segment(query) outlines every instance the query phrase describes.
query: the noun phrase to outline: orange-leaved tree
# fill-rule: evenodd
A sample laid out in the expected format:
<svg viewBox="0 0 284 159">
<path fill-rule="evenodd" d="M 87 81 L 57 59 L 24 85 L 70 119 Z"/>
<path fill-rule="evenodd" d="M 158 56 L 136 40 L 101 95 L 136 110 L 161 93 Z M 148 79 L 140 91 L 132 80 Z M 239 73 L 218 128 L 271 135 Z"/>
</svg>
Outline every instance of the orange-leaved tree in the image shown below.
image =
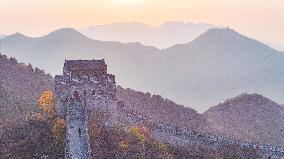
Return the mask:
<svg viewBox="0 0 284 159">
<path fill-rule="evenodd" d="M 63 143 L 65 138 L 66 126 L 65 120 L 61 118 L 56 118 L 54 121 L 52 132 L 54 137 L 55 137 L 56 141 L 60 143 Z"/>
<path fill-rule="evenodd" d="M 53 116 L 55 112 L 54 102 L 55 98 L 54 100 L 54 95 L 52 91 L 50 90 L 46 90 L 48 91 L 44 91 L 41 95 L 38 101 L 39 106 L 43 111 L 44 112 L 48 114 L 49 116 Z"/>
</svg>

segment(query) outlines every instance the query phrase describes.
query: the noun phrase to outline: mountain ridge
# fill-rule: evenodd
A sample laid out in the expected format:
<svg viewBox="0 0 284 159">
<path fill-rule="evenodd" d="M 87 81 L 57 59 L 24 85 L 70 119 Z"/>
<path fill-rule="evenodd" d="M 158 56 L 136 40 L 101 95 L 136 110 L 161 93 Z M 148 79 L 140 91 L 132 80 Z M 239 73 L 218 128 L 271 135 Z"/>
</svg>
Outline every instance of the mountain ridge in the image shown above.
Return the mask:
<svg viewBox="0 0 284 159">
<path fill-rule="evenodd" d="M 1 34 L 0 36 L 0 40 L 1 39 L 7 36 L 6 34 Z"/>
<path fill-rule="evenodd" d="M 211 24 L 199 23 L 187 23 L 176 21 L 170 21 L 158 26 L 153 26 L 139 22 L 124 22 L 102 25 L 94 25 L 85 29 L 78 30 L 83 34 L 93 39 L 105 41 L 119 41 L 124 43 L 133 42 L 139 42 L 145 45 L 150 46 L 154 46 L 160 49 L 164 49 L 176 44 L 186 43 L 191 41 L 195 38 L 201 34 L 205 32 L 210 28 L 217 27 L 217 26 Z"/>
<path fill-rule="evenodd" d="M 193 41 L 189 43 L 162 50 L 150 46 L 146 46 L 136 43 L 105 42 L 97 40 L 92 40 L 76 32 L 74 36 L 70 35 L 70 38 L 65 39 L 62 35 L 54 40 L 50 36 L 46 36 L 40 39 L 33 38 L 22 41 L 18 40 L 1 39 L 1 52 L 5 52 L 10 56 L 17 57 L 18 60 L 28 63 L 33 63 L 34 65 L 50 72 L 54 75 L 61 73 L 62 62 L 66 59 L 76 59 L 80 58 L 85 59 L 105 59 L 109 66 L 110 73 L 116 74 L 117 80 L 123 87 L 132 88 L 139 91 L 150 92 L 153 94 L 160 94 L 165 97 L 186 106 L 193 106 L 199 112 L 205 111 L 209 106 L 217 104 L 217 102 L 233 97 L 245 92 L 262 94 L 280 103 L 284 101 L 283 87 L 284 69 L 284 54 L 269 48 L 265 45 L 229 29 L 211 29 Z M 79 34 L 79 38 L 71 38 L 76 36 Z M 82 36 L 84 40 L 80 40 Z"/>
<path fill-rule="evenodd" d="M 192 41 L 184 44 L 177 44 L 171 47 L 170 47 L 166 49 L 170 49 L 181 46 L 185 47 L 189 45 L 192 45 L 201 41 L 205 42 L 204 41 L 205 38 L 208 41 L 205 43 L 213 43 L 217 41 L 215 40 L 219 40 L 225 42 L 227 43 L 225 44 L 230 44 L 231 41 L 237 38 L 239 38 L 239 40 L 251 40 L 252 42 L 253 43 L 264 48 L 268 49 L 272 49 L 275 51 L 284 53 L 284 52 L 276 50 L 277 49 L 272 48 L 266 44 L 262 42 L 256 40 L 243 35 L 236 31 L 232 29 L 228 28 L 221 29 L 217 28 L 211 28 L 206 32 L 202 34 L 196 38 Z M 220 37 L 220 39 L 215 39 L 216 35 Z M 208 38 L 209 36 L 209 40 Z"/>
<path fill-rule="evenodd" d="M 248 141 L 255 141 L 268 144 L 284 145 L 284 134 L 281 130 L 283 129 L 284 125 L 284 108 L 278 104 L 271 100 L 261 95 L 257 94 L 242 94 L 210 108 L 205 112 L 203 114 L 206 118 L 211 131 L 215 130 L 230 137 Z"/>
<path fill-rule="evenodd" d="M 160 49 L 154 46 L 149 45 L 145 45 L 139 42 L 129 42 L 109 41 L 105 41 L 92 39 L 87 36 L 83 34 L 79 31 L 73 28 L 60 28 L 45 35 L 36 37 L 30 37 L 23 34 L 19 32 L 9 35 L 5 35 L 2 39 L 7 38 L 11 39 L 15 38 L 17 39 L 15 40 L 20 40 L 16 38 L 19 38 L 24 39 L 24 38 L 29 39 L 43 39 L 47 37 L 49 38 L 52 37 L 59 37 L 65 35 L 70 35 L 80 37 L 91 40 L 99 42 L 110 42 L 122 44 L 138 44 L 144 46 L 156 48 L 158 50 L 166 50 L 181 46 L 185 47 L 186 46 L 193 43 L 194 42 L 200 41 L 204 36 L 204 35 L 208 36 L 208 34 L 225 33 L 229 33 L 232 35 L 239 35 L 239 37 L 248 39 L 254 41 L 263 45 L 267 48 L 272 49 L 275 51 L 279 52 L 284 53 L 283 51 L 280 51 L 275 49 L 264 43 L 251 38 L 249 38 L 230 28 L 211 28 L 209 29 L 205 32 L 201 34 L 191 41 L 181 44 L 176 44 L 172 46 L 166 48 Z M 204 24 L 202 23 L 196 23 L 199 24 Z M 163 24 L 166 25 L 167 25 L 167 23 Z M 145 23 L 140 23 L 143 24 Z"/>
</svg>

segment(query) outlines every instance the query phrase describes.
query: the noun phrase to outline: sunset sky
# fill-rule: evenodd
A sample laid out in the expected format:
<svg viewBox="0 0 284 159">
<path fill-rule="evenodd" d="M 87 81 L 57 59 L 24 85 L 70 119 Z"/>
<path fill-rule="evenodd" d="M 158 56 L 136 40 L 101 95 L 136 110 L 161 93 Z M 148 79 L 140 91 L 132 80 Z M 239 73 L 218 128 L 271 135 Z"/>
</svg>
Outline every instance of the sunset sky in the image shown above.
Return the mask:
<svg viewBox="0 0 284 159">
<path fill-rule="evenodd" d="M 1 0 L 1 23 L 0 34 L 11 34 L 16 32 L 20 32 L 29 36 L 39 36 L 62 27 L 72 27 L 78 29 L 85 28 L 91 25 L 98 24 L 106 24 L 118 22 L 126 22 L 137 21 L 156 26 L 160 25 L 167 21 L 178 21 L 199 23 L 201 22 L 224 26 L 228 25 L 232 28 L 244 34 L 261 40 L 284 43 L 284 0 L 23 0 Z"/>
</svg>

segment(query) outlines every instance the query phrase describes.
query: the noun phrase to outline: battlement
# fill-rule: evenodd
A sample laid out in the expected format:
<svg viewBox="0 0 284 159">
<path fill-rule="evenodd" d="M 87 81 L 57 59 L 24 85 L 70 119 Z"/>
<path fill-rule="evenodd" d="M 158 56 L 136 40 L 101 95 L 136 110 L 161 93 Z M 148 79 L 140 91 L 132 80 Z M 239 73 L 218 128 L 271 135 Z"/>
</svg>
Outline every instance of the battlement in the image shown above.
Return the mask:
<svg viewBox="0 0 284 159">
<path fill-rule="evenodd" d="M 65 116 L 67 108 L 68 103 L 72 100 L 78 100 L 82 102 L 84 107 L 89 111 L 98 110 L 108 113 L 112 114 L 111 118 L 116 118 L 116 87 L 115 76 L 111 74 L 107 74 L 107 66 L 104 60 L 65 60 L 63 71 L 63 75 L 56 75 L 55 78 L 56 107 L 56 109 L 60 116 Z"/>
<path fill-rule="evenodd" d="M 94 60 L 65 60 L 64 66 L 63 69 L 63 76 L 67 77 L 71 77 L 94 76 L 107 74 L 107 66 L 105 63 L 104 59 L 100 60 L 96 60 L 92 59 Z"/>
</svg>

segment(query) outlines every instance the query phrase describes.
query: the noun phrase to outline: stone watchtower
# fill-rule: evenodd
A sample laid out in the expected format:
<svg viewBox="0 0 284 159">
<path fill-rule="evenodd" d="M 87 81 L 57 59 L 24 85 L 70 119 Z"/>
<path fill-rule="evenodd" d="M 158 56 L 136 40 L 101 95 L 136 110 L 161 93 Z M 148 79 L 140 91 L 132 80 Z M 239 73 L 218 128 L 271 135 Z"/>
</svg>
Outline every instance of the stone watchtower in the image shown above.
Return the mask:
<svg viewBox="0 0 284 159">
<path fill-rule="evenodd" d="M 67 126 L 66 143 L 66 158 L 77 158 L 86 159 L 90 158 L 90 145 L 88 131 L 88 119 L 90 115 L 102 116 L 100 123 L 107 127 L 112 126 L 117 122 L 117 110 L 116 89 L 115 76 L 107 73 L 107 66 L 104 60 L 65 60 L 62 76 L 56 75 L 55 78 L 56 109 L 59 115 L 65 118 Z"/>
<path fill-rule="evenodd" d="M 86 112 L 90 112 L 98 110 L 106 115 L 108 120 L 106 121 L 106 125 L 111 123 L 116 122 L 117 114 L 116 86 L 115 76 L 107 73 L 107 66 L 104 60 L 65 60 L 63 71 L 63 76 L 56 76 L 55 81 L 56 85 L 55 85 L 57 112 L 62 116 L 66 115 L 67 106 L 70 101 L 75 100 L 80 100 L 85 108 Z"/>
</svg>

